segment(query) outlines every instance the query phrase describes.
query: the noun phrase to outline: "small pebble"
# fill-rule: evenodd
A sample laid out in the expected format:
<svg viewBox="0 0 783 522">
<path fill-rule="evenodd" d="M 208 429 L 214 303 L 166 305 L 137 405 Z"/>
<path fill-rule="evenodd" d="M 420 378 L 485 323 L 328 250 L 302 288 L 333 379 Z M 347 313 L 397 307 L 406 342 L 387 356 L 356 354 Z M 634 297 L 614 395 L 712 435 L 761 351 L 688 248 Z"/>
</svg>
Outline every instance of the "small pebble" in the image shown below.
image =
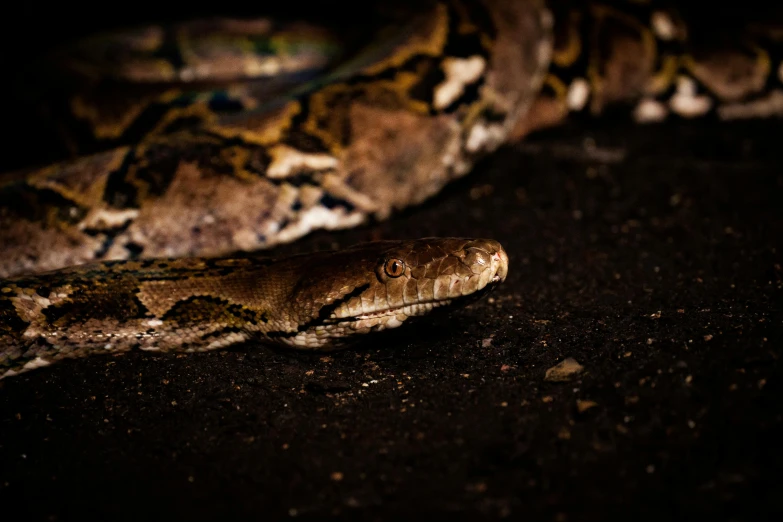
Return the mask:
<svg viewBox="0 0 783 522">
<path fill-rule="evenodd" d="M 584 367 L 572 358 L 567 358 L 556 365 L 548 369 L 545 374 L 545 381 L 556 382 L 565 382 L 570 380 L 585 369 Z"/>
</svg>

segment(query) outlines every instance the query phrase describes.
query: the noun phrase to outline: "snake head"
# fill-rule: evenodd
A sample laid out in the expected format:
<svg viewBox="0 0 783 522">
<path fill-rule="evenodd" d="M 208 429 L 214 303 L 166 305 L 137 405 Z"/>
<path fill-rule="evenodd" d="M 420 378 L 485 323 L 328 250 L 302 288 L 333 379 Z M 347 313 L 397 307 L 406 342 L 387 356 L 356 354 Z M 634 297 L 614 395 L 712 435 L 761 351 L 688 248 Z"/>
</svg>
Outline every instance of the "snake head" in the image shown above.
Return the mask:
<svg viewBox="0 0 783 522">
<path fill-rule="evenodd" d="M 507 278 L 508 257 L 499 242 L 487 239 L 443 238 L 425 238 L 408 241 L 380 241 L 357 245 L 348 249 L 312 258 L 305 266 L 300 266 L 300 280 L 288 303 L 306 313 L 298 315 L 296 331 L 280 339 L 285 343 L 299 348 L 328 349 L 361 339 L 361 335 L 401 326 L 409 318 L 423 316 L 436 309 L 463 305 L 482 296 Z"/>
</svg>

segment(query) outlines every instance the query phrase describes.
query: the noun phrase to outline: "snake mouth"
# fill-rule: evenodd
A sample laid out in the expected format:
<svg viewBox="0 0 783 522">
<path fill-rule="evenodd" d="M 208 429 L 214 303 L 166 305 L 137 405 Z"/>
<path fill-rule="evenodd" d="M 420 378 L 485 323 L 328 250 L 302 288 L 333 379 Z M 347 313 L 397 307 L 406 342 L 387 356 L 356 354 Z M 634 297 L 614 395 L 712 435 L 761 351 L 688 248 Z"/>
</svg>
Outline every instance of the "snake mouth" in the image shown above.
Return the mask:
<svg viewBox="0 0 783 522">
<path fill-rule="evenodd" d="M 450 305 L 455 299 L 445 299 L 425 301 L 383 309 L 352 317 L 340 319 L 339 322 L 348 322 L 365 320 L 370 319 L 375 319 L 387 316 L 397 316 L 401 314 L 407 318 L 420 316 L 436 308 Z"/>
<path fill-rule="evenodd" d="M 405 320 L 424 316 L 438 309 L 456 309 L 473 302 L 479 300 L 499 286 L 505 279 L 505 273 L 494 275 L 484 286 L 469 294 L 440 299 L 433 299 L 386 308 L 349 317 L 335 318 L 333 324 L 357 324 L 362 321 L 378 320 L 387 317 L 391 319 L 384 324 L 384 328 L 393 328 L 402 324 Z"/>
<path fill-rule="evenodd" d="M 357 333 L 369 333 L 392 329 L 402 326 L 406 322 L 410 321 L 419 322 L 425 318 L 448 313 L 449 311 L 459 309 L 466 305 L 477 301 L 496 288 L 503 279 L 503 276 L 495 276 L 482 288 L 472 293 L 452 298 L 423 301 L 406 305 L 388 308 L 350 317 L 335 319 L 331 323 L 333 327 L 351 330 Z M 351 339 L 347 337 L 343 340 L 347 343 L 359 342 L 365 337 L 361 335 Z"/>
</svg>

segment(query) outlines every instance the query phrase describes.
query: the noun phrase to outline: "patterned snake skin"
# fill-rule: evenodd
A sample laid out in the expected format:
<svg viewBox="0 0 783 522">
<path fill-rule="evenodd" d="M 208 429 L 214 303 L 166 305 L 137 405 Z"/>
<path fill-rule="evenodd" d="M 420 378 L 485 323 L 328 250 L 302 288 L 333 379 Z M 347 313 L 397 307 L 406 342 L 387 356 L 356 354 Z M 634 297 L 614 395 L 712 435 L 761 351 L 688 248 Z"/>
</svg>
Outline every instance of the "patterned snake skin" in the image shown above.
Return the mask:
<svg viewBox="0 0 783 522">
<path fill-rule="evenodd" d="M 0 372 L 8 376 L 67 357 L 134 348 L 195 351 L 227 346 L 257 335 L 298 347 L 330 347 L 353 333 L 393 326 L 457 296 L 477 292 L 505 277 L 507 259 L 500 246 L 486 240 L 429 239 L 413 244 L 369 244 L 350 250 L 270 262 L 243 258 L 208 258 L 258 250 L 294 240 L 314 230 L 352 227 L 426 200 L 502 144 L 564 120 L 572 112 L 599 114 L 615 104 L 633 104 L 630 112 L 638 122 L 660 121 L 670 116 L 728 119 L 775 116 L 783 112 L 781 31 L 776 25 L 746 27 L 733 45 L 702 48 L 692 41 L 687 23 L 676 10 L 650 2 L 578 3 L 502 0 L 435 0 L 389 25 L 373 43 L 343 59 L 328 31 L 305 25 L 279 26 L 260 21 L 219 20 L 182 23 L 173 33 L 150 27 L 95 38 L 64 52 L 57 64 L 90 80 L 70 95 L 61 113 L 75 158 L 0 176 L 0 277 L 13 278 L 0 283 Z M 459 291 L 443 293 L 420 285 L 459 275 Z M 391 247 L 405 271 L 398 280 L 382 270 Z M 273 48 L 269 60 L 244 51 L 259 38 Z M 310 68 L 326 70 L 312 79 L 297 82 L 297 74 Z M 418 285 L 412 294 L 400 290 L 403 278 Z M 175 42 L 178 62 L 161 58 Z M 388 303 L 378 302 L 379 289 L 385 285 Z M 87 263 L 64 271 L 25 276 Z"/>
</svg>

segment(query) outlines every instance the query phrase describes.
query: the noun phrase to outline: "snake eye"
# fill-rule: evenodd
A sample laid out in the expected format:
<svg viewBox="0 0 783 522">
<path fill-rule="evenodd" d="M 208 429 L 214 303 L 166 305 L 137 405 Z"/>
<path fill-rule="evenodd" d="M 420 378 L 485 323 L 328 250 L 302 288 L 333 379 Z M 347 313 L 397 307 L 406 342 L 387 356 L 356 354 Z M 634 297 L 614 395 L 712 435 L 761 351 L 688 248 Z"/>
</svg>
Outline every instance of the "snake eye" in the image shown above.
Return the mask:
<svg viewBox="0 0 783 522">
<path fill-rule="evenodd" d="M 405 269 L 405 265 L 403 261 L 399 259 L 394 258 L 386 260 L 384 267 L 385 272 L 389 277 L 396 278 L 402 275 Z"/>
</svg>

